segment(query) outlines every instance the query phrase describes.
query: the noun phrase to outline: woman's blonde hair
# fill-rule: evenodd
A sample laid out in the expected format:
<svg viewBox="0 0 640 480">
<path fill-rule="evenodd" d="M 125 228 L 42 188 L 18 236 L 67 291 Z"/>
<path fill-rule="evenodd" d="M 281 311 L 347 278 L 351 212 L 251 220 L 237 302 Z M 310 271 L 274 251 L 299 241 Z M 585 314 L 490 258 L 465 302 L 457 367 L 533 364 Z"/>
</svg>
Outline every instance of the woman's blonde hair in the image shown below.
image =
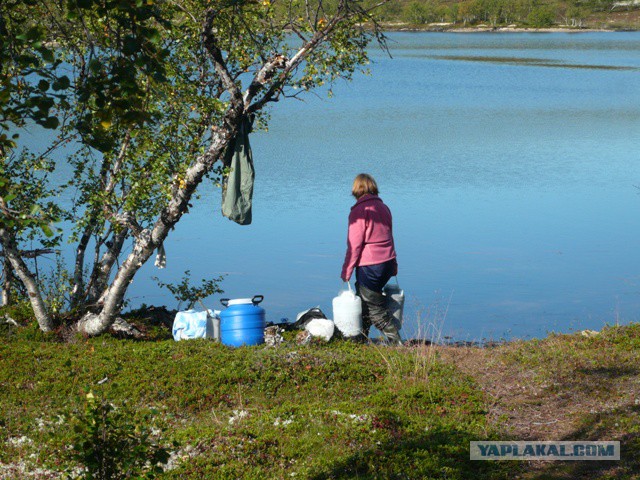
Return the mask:
<svg viewBox="0 0 640 480">
<path fill-rule="evenodd" d="M 362 173 L 357 175 L 354 181 L 352 189 L 352 194 L 357 200 L 361 197 L 366 194 L 378 195 L 378 187 L 374 179 L 370 174 Z"/>
</svg>

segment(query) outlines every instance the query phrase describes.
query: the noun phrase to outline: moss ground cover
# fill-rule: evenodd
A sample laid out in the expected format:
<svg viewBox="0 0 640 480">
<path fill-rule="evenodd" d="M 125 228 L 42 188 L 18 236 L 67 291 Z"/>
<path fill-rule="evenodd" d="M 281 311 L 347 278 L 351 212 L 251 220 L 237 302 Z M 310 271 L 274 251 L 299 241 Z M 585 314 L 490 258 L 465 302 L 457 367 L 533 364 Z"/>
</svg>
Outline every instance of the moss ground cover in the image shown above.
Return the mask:
<svg viewBox="0 0 640 480">
<path fill-rule="evenodd" d="M 76 428 L 87 403 L 87 393 L 110 404 L 131 422 L 121 429 L 128 433 L 145 429 L 153 442 L 173 453 L 169 465 L 158 478 L 302 478 L 306 479 L 389 478 L 488 478 L 637 478 L 640 473 L 640 393 L 640 325 L 607 328 L 595 335 L 554 335 L 542 340 L 509 343 L 493 348 L 430 346 L 390 348 L 337 341 L 326 344 L 295 345 L 293 338 L 278 348 L 254 347 L 232 349 L 206 341 L 173 342 L 154 332 L 155 341 L 120 340 L 109 336 L 63 343 L 24 327 L 1 327 L 0 347 L 0 478 L 56 478 L 83 473 L 70 449 L 79 444 Z M 622 462 L 470 462 L 468 441 L 481 439 L 518 440 L 621 440 Z"/>
<path fill-rule="evenodd" d="M 171 466 L 161 478 L 493 478 L 500 473 L 497 465 L 468 461 L 468 442 L 497 434 L 487 422 L 483 395 L 472 379 L 451 365 L 436 361 L 417 363 L 415 350 L 393 349 L 339 342 L 298 346 L 293 341 L 278 348 L 250 347 L 231 349 L 208 341 L 142 341 L 120 340 L 106 336 L 63 344 L 23 332 L 5 334 L 0 342 L 0 444 L 0 474 L 8 478 L 30 472 L 45 478 L 55 478 L 63 471 L 76 467 L 67 452 L 73 442 L 73 419 L 83 410 L 87 392 L 108 402 L 149 423 L 159 445 L 177 442 Z"/>
</svg>

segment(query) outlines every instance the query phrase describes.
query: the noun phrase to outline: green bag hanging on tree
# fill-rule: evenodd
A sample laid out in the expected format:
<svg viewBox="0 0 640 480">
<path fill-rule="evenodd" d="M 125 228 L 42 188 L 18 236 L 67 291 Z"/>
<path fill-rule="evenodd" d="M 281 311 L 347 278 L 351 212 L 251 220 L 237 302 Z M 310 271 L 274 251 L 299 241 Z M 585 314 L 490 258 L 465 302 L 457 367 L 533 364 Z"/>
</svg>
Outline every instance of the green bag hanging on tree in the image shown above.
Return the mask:
<svg viewBox="0 0 640 480">
<path fill-rule="evenodd" d="M 241 225 L 249 225 L 252 221 L 252 203 L 253 187 L 255 174 L 253 166 L 252 152 L 249 142 L 249 134 L 252 129 L 253 120 L 246 116 L 242 120 L 237 135 L 230 144 L 225 154 L 223 165 L 231 169 L 223 180 L 222 189 L 222 215 Z"/>
</svg>

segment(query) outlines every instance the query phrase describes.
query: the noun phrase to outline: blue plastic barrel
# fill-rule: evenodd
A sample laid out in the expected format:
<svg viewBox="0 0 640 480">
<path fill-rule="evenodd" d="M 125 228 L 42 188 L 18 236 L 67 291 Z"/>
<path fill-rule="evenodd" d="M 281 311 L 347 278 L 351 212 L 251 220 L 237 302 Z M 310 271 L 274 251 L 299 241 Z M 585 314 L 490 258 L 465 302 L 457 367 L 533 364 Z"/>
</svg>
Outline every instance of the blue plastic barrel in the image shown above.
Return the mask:
<svg viewBox="0 0 640 480">
<path fill-rule="evenodd" d="M 225 345 L 235 347 L 257 345 L 264 343 L 265 315 L 265 310 L 257 305 L 265 298 L 261 295 L 257 295 L 252 298 L 238 299 L 221 299 L 221 303 L 227 308 L 220 313 L 220 326 L 221 342 Z"/>
</svg>

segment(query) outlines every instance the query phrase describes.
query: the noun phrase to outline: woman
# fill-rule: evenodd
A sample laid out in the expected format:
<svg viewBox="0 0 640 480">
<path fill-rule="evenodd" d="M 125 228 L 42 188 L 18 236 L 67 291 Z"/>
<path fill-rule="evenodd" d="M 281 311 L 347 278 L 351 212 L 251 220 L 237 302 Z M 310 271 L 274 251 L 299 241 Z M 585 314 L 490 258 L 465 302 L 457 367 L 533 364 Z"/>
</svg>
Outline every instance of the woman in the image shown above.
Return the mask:
<svg viewBox="0 0 640 480">
<path fill-rule="evenodd" d="M 376 182 L 370 175 L 362 173 L 356 177 L 353 184 L 352 193 L 357 203 L 350 209 L 347 250 L 340 278 L 347 283 L 355 269 L 356 275 L 356 291 L 362 301 L 363 333 L 367 338 L 371 324 L 383 333 L 390 344 L 402 345 L 400 334 L 391 314 L 386 307 L 385 297 L 381 292 L 391 277 L 397 274 L 397 265 L 392 230 L 392 217 L 389 209 L 378 196 L 378 188 Z"/>
</svg>

